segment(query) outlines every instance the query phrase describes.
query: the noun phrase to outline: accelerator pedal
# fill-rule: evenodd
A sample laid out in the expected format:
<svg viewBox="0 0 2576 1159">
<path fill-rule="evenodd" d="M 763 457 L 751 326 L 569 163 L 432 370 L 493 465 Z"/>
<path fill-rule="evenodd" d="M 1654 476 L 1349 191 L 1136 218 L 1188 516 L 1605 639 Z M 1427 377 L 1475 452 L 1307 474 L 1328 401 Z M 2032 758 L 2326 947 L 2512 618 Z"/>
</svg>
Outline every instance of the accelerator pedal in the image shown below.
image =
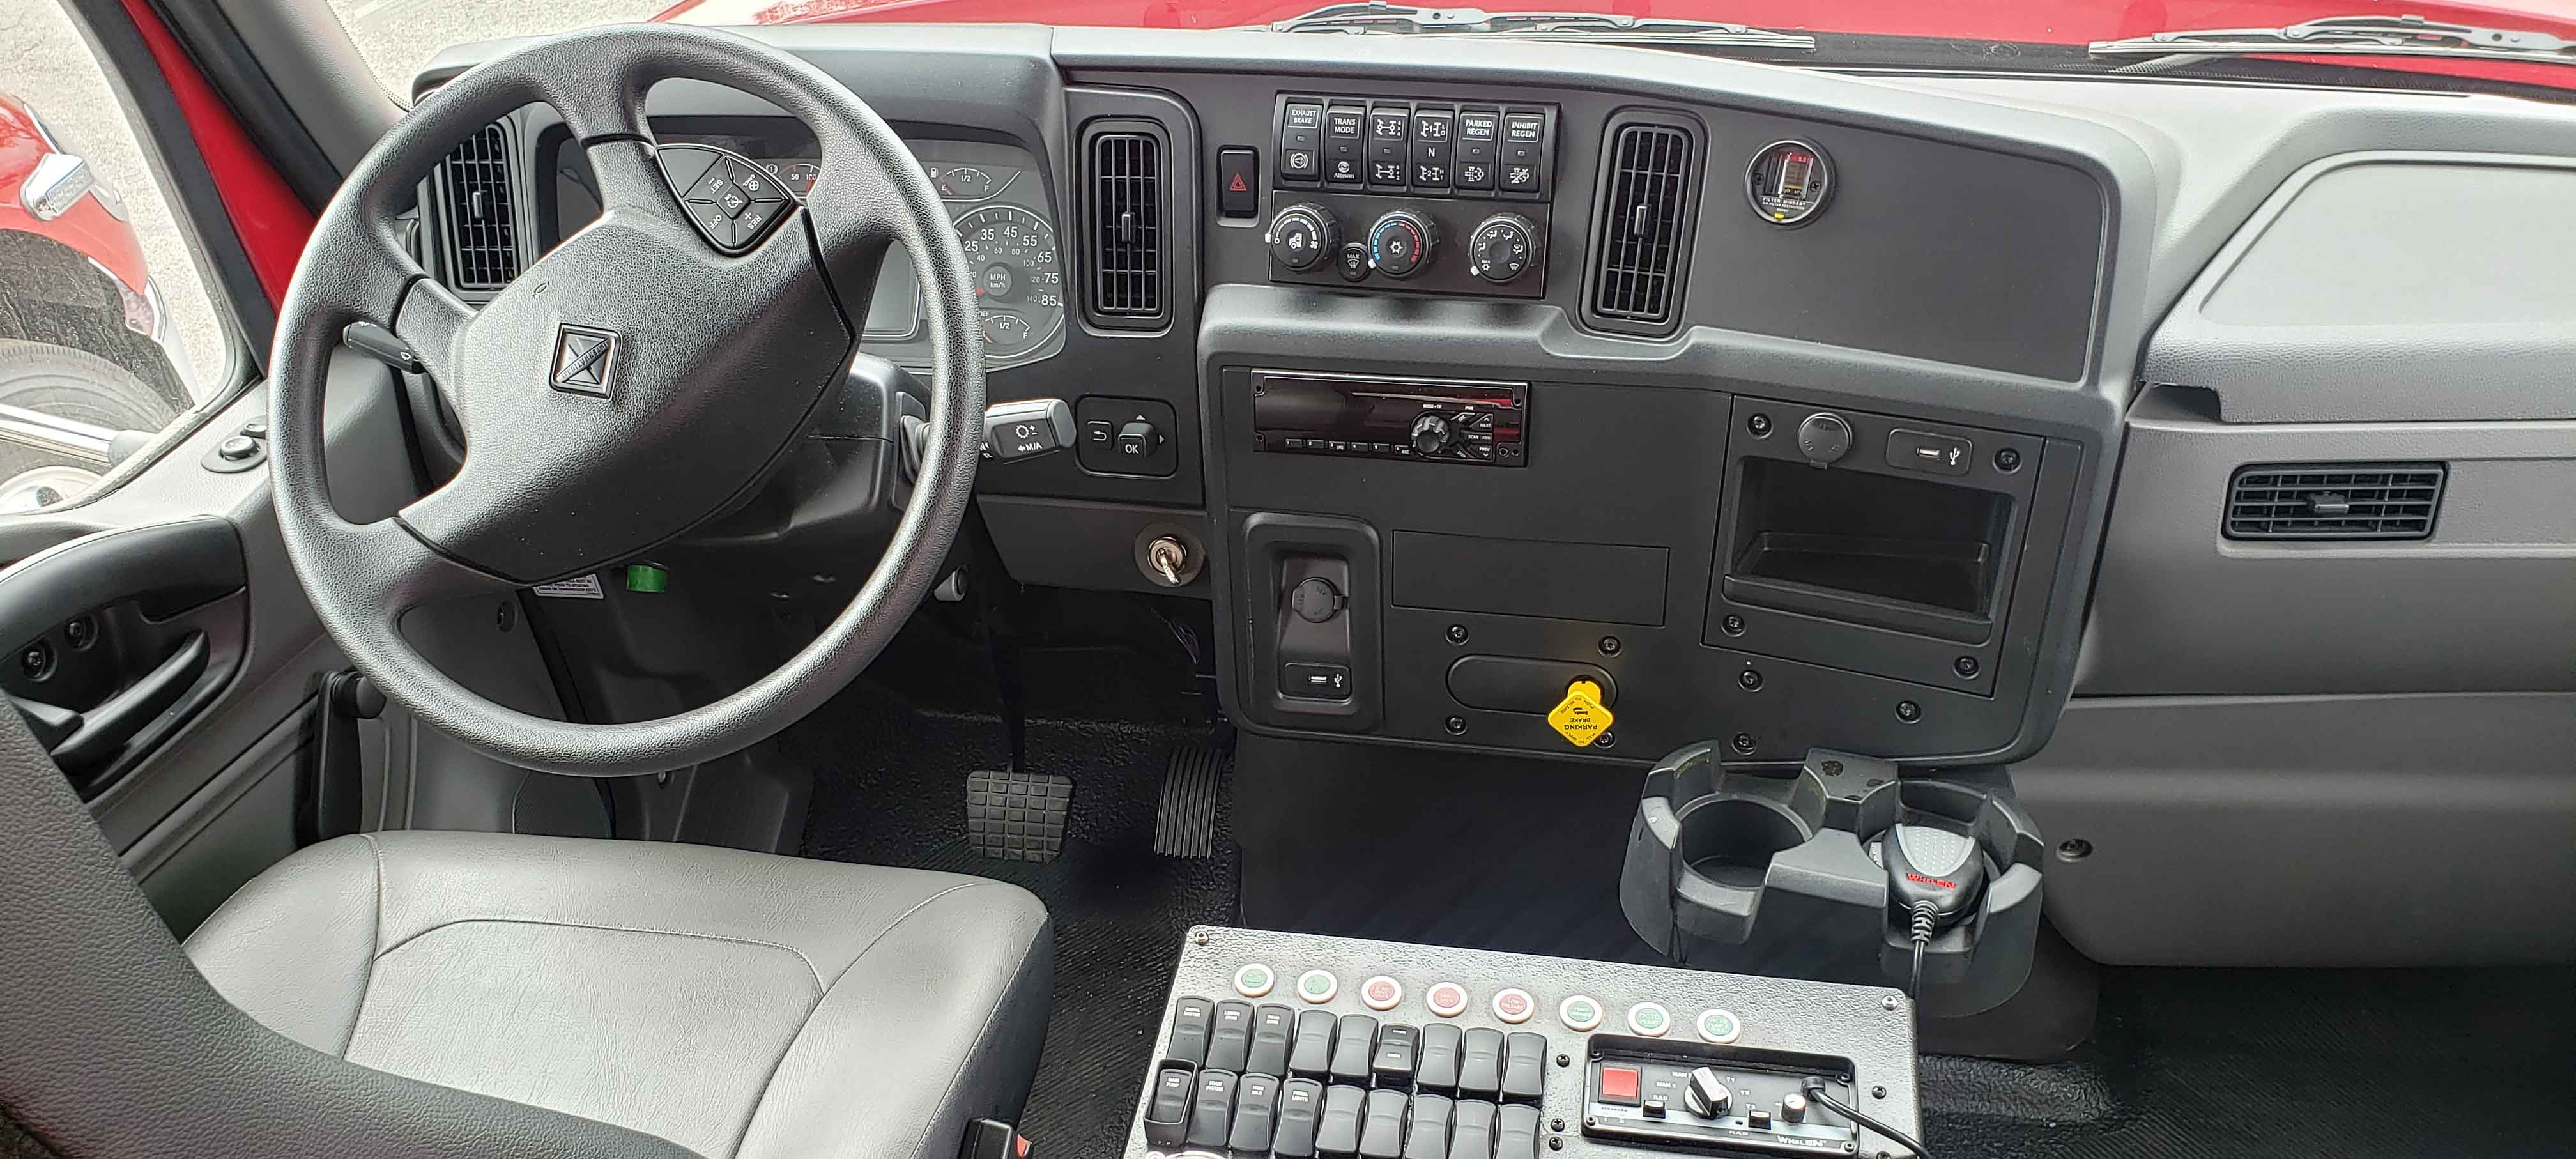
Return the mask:
<svg viewBox="0 0 2576 1159">
<path fill-rule="evenodd" d="M 970 847 L 981 856 L 1004 860 L 1048 863 L 1061 852 L 1074 782 L 1063 776 L 1013 771 L 973 771 L 967 777 L 965 813 Z"/>
<path fill-rule="evenodd" d="M 1157 808 L 1154 850 L 1159 855 L 1186 858 L 1205 858 L 1214 854 L 1217 811 L 1231 757 L 1230 749 L 1207 741 L 1177 745 L 1170 757 Z"/>
</svg>

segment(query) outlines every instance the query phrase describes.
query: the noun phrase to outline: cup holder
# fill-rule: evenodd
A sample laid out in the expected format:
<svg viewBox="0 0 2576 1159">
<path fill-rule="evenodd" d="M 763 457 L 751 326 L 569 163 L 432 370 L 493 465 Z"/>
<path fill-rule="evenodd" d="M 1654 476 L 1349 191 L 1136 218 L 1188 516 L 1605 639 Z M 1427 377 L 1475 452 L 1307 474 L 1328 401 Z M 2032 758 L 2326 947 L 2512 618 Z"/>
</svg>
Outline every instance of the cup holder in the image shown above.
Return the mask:
<svg viewBox="0 0 2576 1159">
<path fill-rule="evenodd" d="M 1630 925 L 1651 947 L 1679 965 L 1886 986 L 1908 981 L 1915 955 L 1902 914 L 1891 914 L 1887 871 L 1866 846 L 1903 818 L 1932 819 L 1973 836 L 1989 872 L 1970 916 L 1939 931 L 1926 945 L 1918 1009 L 1934 1016 L 1958 1016 L 1992 1008 L 2011 996 L 2029 975 L 2041 912 L 2040 868 L 2046 848 L 2036 827 L 2014 801 L 2008 774 L 1999 769 L 1948 769 L 1935 776 L 1903 776 L 1892 763 L 1855 754 L 1814 751 L 1799 767 L 1725 765 L 1713 745 L 1699 743 L 1669 755 L 1645 776 L 1622 870 L 1619 900 Z"/>
<path fill-rule="evenodd" d="M 1773 855 L 1803 844 L 1814 835 L 1803 821 L 1780 806 L 1767 801 L 1743 797 L 1713 797 L 1693 804 L 1680 816 L 1679 859 L 1688 869 L 1724 886 L 1753 890 L 1762 887 Z"/>
</svg>

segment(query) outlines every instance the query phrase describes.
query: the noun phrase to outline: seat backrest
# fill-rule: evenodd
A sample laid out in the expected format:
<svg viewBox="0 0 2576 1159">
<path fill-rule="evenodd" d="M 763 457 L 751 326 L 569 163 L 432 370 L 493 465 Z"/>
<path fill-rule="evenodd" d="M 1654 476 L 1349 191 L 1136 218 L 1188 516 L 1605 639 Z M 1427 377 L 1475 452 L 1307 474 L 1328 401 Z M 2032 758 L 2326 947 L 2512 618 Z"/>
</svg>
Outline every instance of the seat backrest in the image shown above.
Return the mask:
<svg viewBox="0 0 2576 1159">
<path fill-rule="evenodd" d="M 193 967 L 18 714 L 0 708 L 0 1114 L 0 1144 L 12 1124 L 48 1150 L 75 1156 L 237 1155 L 343 1157 L 688 1156 L 675 1144 L 624 1128 L 379 1072 L 316 1052 L 269 1030 L 227 1003 Z"/>
</svg>

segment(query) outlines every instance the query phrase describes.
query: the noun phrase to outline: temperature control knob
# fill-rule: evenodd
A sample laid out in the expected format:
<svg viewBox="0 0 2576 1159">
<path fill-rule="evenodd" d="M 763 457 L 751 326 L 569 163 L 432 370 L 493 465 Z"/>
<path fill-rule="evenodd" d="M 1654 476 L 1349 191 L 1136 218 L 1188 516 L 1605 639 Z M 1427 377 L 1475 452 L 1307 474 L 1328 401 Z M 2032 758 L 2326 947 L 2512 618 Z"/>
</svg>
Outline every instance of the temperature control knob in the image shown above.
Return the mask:
<svg viewBox="0 0 2576 1159">
<path fill-rule="evenodd" d="M 1288 269 L 1302 272 L 1320 267 L 1336 249 L 1339 239 L 1338 226 L 1328 210 L 1311 203 L 1296 203 L 1281 209 L 1273 218 L 1266 236 L 1273 258 Z"/>
<path fill-rule="evenodd" d="M 1427 266 L 1437 241 L 1435 227 L 1426 216 L 1416 211 L 1399 209 L 1381 215 L 1371 227 L 1368 238 L 1372 266 L 1387 277 L 1401 279 L 1412 277 Z"/>
<path fill-rule="evenodd" d="M 1497 284 L 1508 283 L 1518 278 L 1537 263 L 1542 245 L 1538 228 L 1528 219 L 1518 214 L 1502 213 L 1487 218 L 1475 227 L 1466 244 L 1468 268 L 1478 278 Z"/>
<path fill-rule="evenodd" d="M 1448 448 L 1455 438 L 1447 418 L 1437 413 L 1425 413 L 1415 420 L 1410 429 L 1410 444 L 1417 454 L 1428 455 L 1436 454 Z"/>
</svg>

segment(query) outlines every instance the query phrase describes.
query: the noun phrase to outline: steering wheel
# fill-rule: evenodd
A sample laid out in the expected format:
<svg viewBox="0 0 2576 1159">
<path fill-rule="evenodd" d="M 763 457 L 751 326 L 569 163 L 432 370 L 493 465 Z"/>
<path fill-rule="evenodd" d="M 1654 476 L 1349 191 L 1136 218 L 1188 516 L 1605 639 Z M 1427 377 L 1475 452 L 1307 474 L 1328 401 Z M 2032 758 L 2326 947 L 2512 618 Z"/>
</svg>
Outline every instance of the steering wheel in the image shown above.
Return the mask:
<svg viewBox="0 0 2576 1159">
<path fill-rule="evenodd" d="M 735 752 L 796 722 L 840 690 L 876 657 L 932 585 L 971 498 L 984 389 L 974 282 L 939 196 L 905 145 L 865 103 L 811 63 L 733 33 L 629 24 L 545 39 L 470 69 L 423 101 L 366 155 L 321 216 L 282 304 L 270 371 L 275 509 L 290 560 L 327 632 L 386 696 L 432 726 L 508 763 L 563 775 L 616 776 L 680 768 Z M 547 583 L 631 558 L 726 510 L 760 484 L 839 386 L 856 347 L 882 259 L 894 243 L 908 252 L 923 288 L 934 356 L 927 440 L 913 494 L 884 555 L 858 593 L 818 637 L 776 670 L 719 702 L 633 724 L 573 724 L 524 714 L 468 690 L 432 666 L 397 628 L 404 613 L 430 603 Z M 457 142 L 532 102 L 556 109 L 596 172 L 604 212 L 475 310 L 427 275 L 396 236 L 396 216 Z M 454 478 L 385 519 L 353 525 L 333 508 L 323 470 L 325 374 L 347 325 L 382 324 L 407 345 L 458 417 L 468 452 Z M 763 98 L 802 121 L 819 139 L 819 174 L 801 205 L 791 194 L 743 229 L 714 176 L 728 162 L 694 146 L 659 149 L 643 114 L 647 89 L 670 77 L 709 81 Z"/>
</svg>

